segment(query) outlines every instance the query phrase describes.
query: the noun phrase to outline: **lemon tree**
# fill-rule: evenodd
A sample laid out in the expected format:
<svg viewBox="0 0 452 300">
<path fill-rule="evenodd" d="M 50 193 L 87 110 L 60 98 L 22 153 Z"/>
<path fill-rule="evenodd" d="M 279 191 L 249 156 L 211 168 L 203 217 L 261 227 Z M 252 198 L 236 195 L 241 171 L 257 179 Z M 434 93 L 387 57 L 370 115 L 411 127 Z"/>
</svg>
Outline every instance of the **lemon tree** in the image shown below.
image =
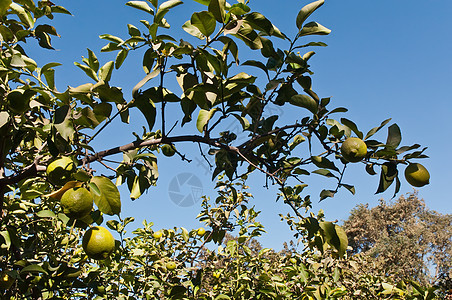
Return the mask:
<svg viewBox="0 0 452 300">
<path fill-rule="evenodd" d="M 51 61 L 41 64 L 42 58 L 51 59 L 54 39 L 61 36 L 54 16 L 71 14 L 65 7 L 51 1 L 5 0 L 0 3 L 0 209 L 0 269 L 7 270 L 14 283 L 0 294 L 1 299 L 51 299 L 75 297 L 91 299 L 154 298 L 252 299 L 271 298 L 333 299 L 346 295 L 352 297 L 354 288 L 366 297 L 410 293 L 415 290 L 427 299 L 432 287 L 408 286 L 385 280 L 375 274 L 374 282 L 355 287 L 364 278 L 348 270 L 360 262 L 342 265 L 340 259 L 346 259 L 347 237 L 340 226 L 311 211 L 312 201 L 334 197 L 338 193 L 355 193 L 353 182 L 346 182 L 349 162 L 365 162 L 356 166 L 371 176 L 380 173 L 377 194 L 393 188 L 396 195 L 402 186 L 399 170 L 407 165 L 405 179 L 415 187 L 429 182 L 428 172 L 417 162 L 427 157 L 419 144 L 403 145 L 401 129 L 389 119 L 366 131 L 345 116 L 347 110 L 315 88 L 313 74 L 315 47 L 327 46 L 322 39 L 332 31 L 312 18 L 325 1 L 319 0 L 291 10 L 293 25 L 283 29 L 255 9 L 251 1 L 196 0 L 199 10 L 184 9 L 188 5 L 180 0 L 127 1 L 125 8 L 144 15 L 126 25 L 125 34 L 106 33 L 99 36 L 105 46 L 97 50 L 89 48 L 75 64 L 83 76 L 71 79 L 59 74 L 60 63 Z M 196 229 L 176 228 L 154 231 L 149 222 L 129 233 L 124 228 L 135 219 L 122 213 L 122 199 L 137 199 L 158 184 L 160 159 L 164 156 L 190 163 L 192 156 L 211 161 L 211 178 L 216 181 L 216 199 L 203 198 L 198 217 L 203 227 Z M 248 178 L 260 178 L 263 174 L 266 184 L 275 186 L 274 200 L 281 200 L 289 210 L 280 217 L 303 247 L 304 252 L 286 254 L 264 249 L 257 251 L 252 241 L 265 232 L 246 186 Z M 129 141 L 103 149 L 111 126 L 127 127 L 130 122 L 142 129 L 142 133 L 131 132 Z M 129 79 L 137 81 L 131 86 L 120 86 L 117 75 L 136 61 L 142 65 Z M 199 151 L 191 154 L 185 144 L 198 144 Z M 325 183 L 320 190 L 312 189 L 318 179 Z M 235 239 L 226 238 L 234 229 L 239 233 Z M 280 118 L 284 112 L 291 112 L 292 118 Z M 174 29 L 183 18 L 182 30 Z M 297 258 L 297 264 L 290 263 L 289 257 Z M 120 237 L 117 244 L 111 232 Z"/>
</svg>

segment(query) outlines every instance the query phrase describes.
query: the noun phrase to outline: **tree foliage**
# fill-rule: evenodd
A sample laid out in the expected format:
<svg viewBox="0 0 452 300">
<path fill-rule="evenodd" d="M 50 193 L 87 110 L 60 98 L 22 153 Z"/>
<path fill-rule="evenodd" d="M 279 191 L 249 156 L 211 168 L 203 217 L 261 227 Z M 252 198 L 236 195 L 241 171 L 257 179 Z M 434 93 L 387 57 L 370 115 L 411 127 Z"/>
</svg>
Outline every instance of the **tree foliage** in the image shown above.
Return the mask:
<svg viewBox="0 0 452 300">
<path fill-rule="evenodd" d="M 351 134 L 364 140 L 368 151 L 360 163 L 371 176 L 380 171 L 380 183 L 376 192 L 383 192 L 393 185 L 396 194 L 400 189 L 399 168 L 413 160 L 427 157 L 419 144 L 401 146 L 401 130 L 396 124 L 389 125 L 386 141 L 378 141 L 374 135 L 391 121 L 386 120 L 364 134 L 352 120 L 336 115 L 347 112 L 346 108 L 332 107 L 331 98 L 319 97 L 312 82 L 309 60 L 316 53 L 310 49 L 327 44 L 307 40 L 313 36 L 330 34 L 330 30 L 317 22 L 307 20 L 324 2 L 319 0 L 305 6 L 294 16 L 295 36 L 289 37 L 263 15 L 251 9 L 247 0 L 231 4 L 223 0 L 196 0 L 202 9 L 187 16 L 183 27 L 187 35 L 174 37 L 169 24 L 172 11 L 183 5 L 182 1 L 128 1 L 126 5 L 145 14 L 146 18 L 134 24 L 127 24 L 128 36 L 100 35 L 106 44 L 99 52 L 88 49 L 87 56 L 74 64 L 86 75 L 86 83 L 58 90 L 55 76 L 59 62 L 38 65 L 27 45 L 35 40 L 46 51 L 52 51 L 52 39 L 59 36 L 58 30 L 50 24 L 55 14 L 71 14 L 68 10 L 50 1 L 7 0 L 0 3 L 0 32 L 1 42 L 0 65 L 0 207 L 2 211 L 0 225 L 3 298 L 58 299 L 76 298 L 121 299 L 182 298 L 195 299 L 233 299 L 299 297 L 303 299 L 337 298 L 353 292 L 341 278 L 341 272 L 336 266 L 347 252 L 347 236 L 341 227 L 310 211 L 312 198 L 323 200 L 344 189 L 354 193 L 354 186 L 341 180 L 349 163 L 341 156 L 340 147 Z M 198 218 L 207 228 L 205 235 L 183 228 L 167 229 L 156 235 L 148 222 L 128 236 L 125 229 L 134 217 L 121 215 L 121 199 L 117 186 L 126 185 L 132 201 L 157 184 L 159 155 L 170 153 L 189 163 L 181 142 L 191 142 L 208 147 L 208 151 L 200 150 L 200 157 L 213 156 L 212 179 L 217 181 L 217 199 L 204 198 Z M 259 214 L 252 205 L 252 196 L 247 192 L 246 179 L 257 171 L 265 174 L 268 182 L 279 186 L 279 198 L 292 209 L 293 213 L 281 216 L 305 248 L 296 258 L 296 266 L 280 255 L 270 263 L 265 255 L 269 250 L 262 249 L 255 258 L 246 243 L 263 233 L 263 225 L 256 219 Z M 119 235 L 114 253 L 104 261 L 88 259 L 79 241 L 90 226 L 104 224 Z M 137 122 L 130 111 L 139 111 L 144 119 L 143 131 L 127 144 L 107 149 L 95 149 L 93 141 L 104 138 L 103 131 L 117 119 L 124 123 Z M 370 276 L 364 284 L 380 297 L 404 296 L 408 299 L 433 297 L 434 287 L 423 288 L 415 284 L 395 286 Z M 65 215 L 59 201 L 66 191 L 83 186 L 91 193 L 95 207 L 89 215 L 74 219 Z M 111 80 L 131 55 L 141 56 L 143 74 L 128 96 Z M 53 180 L 48 165 L 60 158 L 70 159 L 76 167 L 63 182 Z M 221 285 L 215 290 L 207 290 L 204 278 L 219 259 L 228 264 Z M 313 197 L 303 191 L 314 173 L 336 181 L 336 188 L 323 190 Z M 280 120 L 271 111 L 275 108 L 299 111 L 297 120 Z M 207 245 L 220 247 L 209 254 L 203 264 L 199 260 Z M 221 247 L 226 233 L 236 230 L 238 237 Z M 241 62 L 241 51 L 252 51 L 255 59 Z M 103 62 L 102 51 L 115 53 L 115 60 Z M 231 129 L 224 123 L 233 120 L 239 129 Z M 106 176 L 95 175 L 96 170 L 106 167 Z M 117 164 L 108 158 L 113 155 L 123 156 Z M 237 139 L 239 133 L 246 136 L 243 141 Z M 173 90 L 176 81 L 181 90 Z"/>
<path fill-rule="evenodd" d="M 423 283 L 434 282 L 442 278 L 447 278 L 451 276 L 452 264 L 452 215 L 444 215 L 426 208 L 424 201 L 418 198 L 417 192 L 399 197 L 396 201 L 388 203 L 382 199 L 377 207 L 370 208 L 366 205 L 361 204 L 352 210 L 350 217 L 345 221 L 343 226 L 349 238 L 349 244 L 353 249 L 350 253 L 362 253 L 373 257 L 376 264 L 376 268 L 399 280 L 403 278 L 413 278 Z"/>
</svg>

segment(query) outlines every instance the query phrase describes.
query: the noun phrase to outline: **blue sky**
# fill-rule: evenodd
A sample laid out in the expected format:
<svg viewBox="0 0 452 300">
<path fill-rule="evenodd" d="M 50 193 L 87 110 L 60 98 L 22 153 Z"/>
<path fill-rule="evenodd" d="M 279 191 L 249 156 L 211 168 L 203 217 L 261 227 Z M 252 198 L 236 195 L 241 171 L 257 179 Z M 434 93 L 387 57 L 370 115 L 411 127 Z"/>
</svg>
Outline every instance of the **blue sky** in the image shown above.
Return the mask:
<svg viewBox="0 0 452 300">
<path fill-rule="evenodd" d="M 332 33 L 325 37 L 309 37 L 306 41 L 323 41 L 329 45 L 325 48 L 315 48 L 316 54 L 310 61 L 313 77 L 313 89 L 322 97 L 332 97 L 333 106 L 346 106 L 350 111 L 342 116 L 354 120 L 365 133 L 389 117 L 402 128 L 403 145 L 421 144 L 429 147 L 425 153 L 431 157 L 421 161 L 431 173 L 431 184 L 420 189 L 419 196 L 425 199 L 427 206 L 442 213 L 452 213 L 452 195 L 444 189 L 452 182 L 452 163 L 448 156 L 452 143 L 449 137 L 452 127 L 449 117 L 452 112 L 451 92 L 452 82 L 452 37 L 449 31 L 452 26 L 452 2 L 443 0 L 416 1 L 402 0 L 346 0 L 342 1 L 329 0 L 309 18 L 331 29 Z M 110 0 L 76 1 L 63 0 L 55 2 L 69 9 L 74 16 L 58 15 L 53 23 L 62 38 L 52 38 L 56 51 L 41 50 L 31 46 L 32 55 L 41 65 L 51 61 L 64 63 L 56 69 L 58 89 L 64 90 L 67 85 L 76 86 L 90 81 L 73 63 L 87 55 L 86 47 L 95 51 L 102 64 L 115 58 L 110 54 L 101 54 L 99 49 L 107 43 L 97 37 L 107 32 L 125 38 L 128 22 L 139 27 L 139 20 L 145 18 L 145 14 L 124 5 L 125 1 Z M 203 162 L 198 161 L 191 148 L 193 163 L 182 162 L 177 158 L 159 158 L 160 179 L 157 186 L 134 202 L 129 200 L 127 192 L 121 188 L 124 216 L 135 216 L 137 226 L 143 218 L 154 222 L 156 229 L 177 226 L 196 228 L 201 225 L 194 219 L 199 211 L 199 202 L 191 207 L 179 207 L 170 200 L 171 181 L 181 173 L 193 174 L 200 179 L 204 194 L 215 198 L 213 184 Z M 393 189 L 375 196 L 379 176 L 368 176 L 360 163 L 351 167 L 345 178 L 346 183 L 354 183 L 358 192 L 354 196 L 344 190 L 333 198 L 315 204 L 314 210 L 323 209 L 328 220 L 346 220 L 349 211 L 358 203 L 377 204 L 380 198 L 391 199 Z M 275 203 L 276 189 L 265 190 L 263 176 L 257 175 L 249 183 L 255 197 L 252 203 L 262 212 L 261 219 L 268 232 L 261 240 L 266 247 L 280 248 L 283 241 L 290 239 L 291 235 L 286 225 L 280 222 L 277 213 L 288 211 L 281 203 Z M 289 37 L 296 35 L 295 19 L 298 12 L 308 1 L 283 0 L 279 1 L 251 0 L 250 5 L 254 11 L 261 12 Z M 95 146 L 98 151 L 134 140 L 131 130 L 141 133 L 141 115 L 133 114 L 132 125 L 116 124 L 97 139 Z M 132 88 L 145 75 L 141 67 L 141 56 L 128 56 L 123 68 L 113 74 L 113 84 L 122 86 L 128 99 Z M 191 0 L 186 0 L 184 4 L 173 9 L 167 16 L 173 30 L 188 39 L 180 27 L 190 16 L 189 12 L 196 8 L 200 10 L 205 8 Z M 315 199 L 321 189 L 334 187 L 334 182 L 321 178 L 314 178 L 310 191 Z M 400 195 L 414 190 L 403 179 Z M 294 117 L 293 112 L 280 112 L 281 120 Z M 386 137 L 384 131 L 378 137 L 383 141 Z M 253 55 L 243 50 L 242 55 Z"/>
</svg>

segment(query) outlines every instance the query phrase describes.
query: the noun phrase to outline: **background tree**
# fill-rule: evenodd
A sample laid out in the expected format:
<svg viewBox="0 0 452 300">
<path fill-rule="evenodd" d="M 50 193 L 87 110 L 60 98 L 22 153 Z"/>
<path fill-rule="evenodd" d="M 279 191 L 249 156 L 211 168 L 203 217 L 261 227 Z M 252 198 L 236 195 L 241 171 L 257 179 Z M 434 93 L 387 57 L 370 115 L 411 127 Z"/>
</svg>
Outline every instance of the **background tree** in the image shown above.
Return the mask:
<svg viewBox="0 0 452 300">
<path fill-rule="evenodd" d="M 412 278 L 424 283 L 437 281 L 441 278 L 450 278 L 452 267 L 452 215 L 444 215 L 428 209 L 425 204 L 423 199 L 419 199 L 417 193 L 412 193 L 405 196 L 399 197 L 396 201 L 388 203 L 382 199 L 377 207 L 370 208 L 365 204 L 361 204 L 354 208 L 348 218 L 343 225 L 349 239 L 349 244 L 353 249 L 352 254 L 361 253 L 371 256 L 376 263 L 375 267 L 389 276 L 393 277 L 397 280 L 404 278 Z"/>
</svg>

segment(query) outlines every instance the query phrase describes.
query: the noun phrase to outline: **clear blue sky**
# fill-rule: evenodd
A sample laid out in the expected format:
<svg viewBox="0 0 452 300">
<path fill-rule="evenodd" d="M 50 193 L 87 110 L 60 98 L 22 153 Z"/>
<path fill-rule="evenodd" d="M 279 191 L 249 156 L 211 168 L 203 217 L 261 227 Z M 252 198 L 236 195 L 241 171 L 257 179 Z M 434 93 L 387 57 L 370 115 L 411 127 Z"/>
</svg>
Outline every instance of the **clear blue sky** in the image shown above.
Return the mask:
<svg viewBox="0 0 452 300">
<path fill-rule="evenodd" d="M 452 81 L 452 36 L 449 31 L 452 26 L 452 2 L 444 0 L 415 1 L 411 0 L 347 0 L 341 1 L 327 0 L 324 6 L 312 15 L 309 20 L 314 20 L 331 29 L 332 33 L 325 37 L 309 37 L 307 41 L 325 41 L 329 46 L 325 48 L 315 48 L 316 54 L 310 61 L 311 69 L 316 73 L 313 77 L 314 89 L 321 97 L 332 97 L 333 105 L 348 107 L 349 111 L 344 117 L 354 120 L 365 133 L 389 117 L 402 128 L 403 145 L 418 143 L 429 147 L 426 153 L 431 158 L 420 161 L 430 170 L 431 184 L 420 189 L 419 196 L 425 199 L 427 206 L 442 213 L 452 213 L 452 195 L 446 188 L 452 183 L 452 162 L 448 156 L 452 143 L 449 137 L 452 127 L 450 117 L 452 110 L 451 93 Z M 74 16 L 56 16 L 54 24 L 62 38 L 53 38 L 53 45 L 58 51 L 32 50 L 40 65 L 52 61 L 62 62 L 63 66 L 57 68 L 57 86 L 63 91 L 67 85 L 75 86 L 90 81 L 73 63 L 86 55 L 86 47 L 95 51 L 102 64 L 114 58 L 111 54 L 100 54 L 100 48 L 107 43 L 97 38 L 105 33 L 126 37 L 128 23 L 140 26 L 139 20 L 145 18 L 145 14 L 124 5 L 125 1 L 110 0 L 55 1 L 70 10 Z M 177 226 L 196 228 L 201 225 L 194 219 L 199 211 L 199 203 L 187 208 L 176 206 L 169 198 L 169 185 L 176 175 L 184 172 L 194 174 L 202 181 L 203 193 L 212 197 L 216 197 L 210 178 L 193 156 L 194 162 L 189 165 L 175 158 L 159 158 L 160 179 L 157 186 L 134 202 L 130 201 L 124 188 L 122 196 L 124 216 L 134 216 L 138 223 L 144 218 L 155 223 L 155 229 Z M 358 203 L 368 203 L 374 207 L 380 198 L 390 199 L 394 190 L 375 196 L 379 176 L 368 176 L 361 165 L 354 165 L 346 175 L 345 182 L 356 184 L 357 194 L 353 196 L 344 190 L 334 197 L 315 205 L 314 210 L 323 209 L 330 220 L 344 220 L 352 208 Z M 292 238 L 285 224 L 280 222 L 276 212 L 287 210 L 279 203 L 275 203 L 275 189 L 263 190 L 264 180 L 262 176 L 257 176 L 249 183 L 255 196 L 254 204 L 262 213 L 261 220 L 269 233 L 261 239 L 265 246 L 280 248 L 283 241 Z M 293 37 L 296 33 L 295 19 L 298 12 L 308 1 L 283 0 L 279 1 L 261 0 L 250 0 L 252 9 L 262 13 L 287 35 Z M 96 141 L 96 150 L 127 143 L 134 139 L 130 132 L 134 130 L 141 133 L 141 117 L 135 113 L 133 124 L 116 126 L 107 131 Z M 113 84 L 122 86 L 128 99 L 132 88 L 144 75 L 141 65 L 141 57 L 129 56 L 121 70 L 113 74 Z M 194 8 L 204 9 L 192 0 L 186 0 L 184 5 L 177 7 L 167 15 L 173 29 L 188 37 L 179 27 L 190 18 L 189 12 Z M 334 186 L 334 182 L 315 177 L 310 191 L 315 198 L 323 187 L 330 188 Z M 413 190 L 403 179 L 400 195 Z M 290 112 L 281 112 L 281 119 L 293 117 Z M 385 133 L 378 138 L 385 140 Z"/>
</svg>

